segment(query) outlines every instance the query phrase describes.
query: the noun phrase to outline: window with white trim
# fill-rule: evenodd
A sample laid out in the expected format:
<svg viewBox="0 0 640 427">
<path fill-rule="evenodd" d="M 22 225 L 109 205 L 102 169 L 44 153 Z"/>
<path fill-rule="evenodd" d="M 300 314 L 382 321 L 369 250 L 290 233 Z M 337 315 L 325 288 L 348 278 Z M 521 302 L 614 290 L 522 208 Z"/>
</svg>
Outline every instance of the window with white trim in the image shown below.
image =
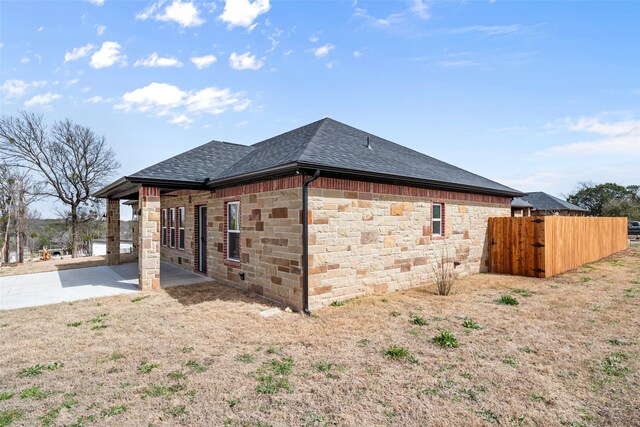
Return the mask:
<svg viewBox="0 0 640 427">
<path fill-rule="evenodd" d="M 169 246 L 172 248 L 176 247 L 175 246 L 175 236 L 176 238 L 175 231 L 175 208 L 170 208 L 169 211 Z"/>
<path fill-rule="evenodd" d="M 178 249 L 185 249 L 185 207 L 179 207 L 178 210 Z"/>
<path fill-rule="evenodd" d="M 227 259 L 234 261 L 240 261 L 240 202 L 229 202 L 227 205 Z"/>
<path fill-rule="evenodd" d="M 167 244 L 167 217 L 166 219 L 167 213 L 167 209 L 162 209 L 161 212 L 161 242 L 162 246 L 166 246 Z"/>
<path fill-rule="evenodd" d="M 442 236 L 443 234 L 442 225 L 442 221 L 443 205 L 438 203 L 434 203 L 432 211 L 432 236 Z"/>
</svg>

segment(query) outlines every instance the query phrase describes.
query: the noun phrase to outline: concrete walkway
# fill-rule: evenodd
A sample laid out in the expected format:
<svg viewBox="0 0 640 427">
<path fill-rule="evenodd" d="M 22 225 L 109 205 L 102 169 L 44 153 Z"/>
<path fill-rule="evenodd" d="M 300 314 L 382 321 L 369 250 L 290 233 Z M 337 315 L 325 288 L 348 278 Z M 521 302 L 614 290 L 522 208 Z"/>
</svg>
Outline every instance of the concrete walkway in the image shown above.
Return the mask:
<svg viewBox="0 0 640 427">
<path fill-rule="evenodd" d="M 37 306 L 98 297 L 138 292 L 138 278 L 137 263 L 129 263 L 121 265 L 93 267 L 31 274 L 0 277 L 0 310 Z M 205 277 L 166 263 L 161 263 L 161 287 L 167 287 L 199 283 L 212 280 Z"/>
</svg>

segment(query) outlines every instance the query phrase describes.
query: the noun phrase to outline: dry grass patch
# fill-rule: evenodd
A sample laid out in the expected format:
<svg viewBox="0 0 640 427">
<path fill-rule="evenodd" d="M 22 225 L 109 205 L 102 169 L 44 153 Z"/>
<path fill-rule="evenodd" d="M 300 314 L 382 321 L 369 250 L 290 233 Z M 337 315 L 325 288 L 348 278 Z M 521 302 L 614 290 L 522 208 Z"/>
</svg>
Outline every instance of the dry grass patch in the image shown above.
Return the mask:
<svg viewBox="0 0 640 427">
<path fill-rule="evenodd" d="M 379 297 L 366 297 L 316 311 L 311 317 L 285 313 L 265 320 L 257 314 L 270 305 L 215 283 L 180 287 L 149 293 L 153 297 L 131 303 L 131 295 L 0 312 L 0 425 L 125 425 L 332 426 L 392 425 L 409 426 L 438 425 L 639 425 L 640 365 L 639 356 L 640 268 L 640 247 L 555 278 L 546 280 L 482 274 L 459 280 L 448 297 L 436 295 L 435 286 Z M 515 307 L 494 302 L 505 295 L 519 300 Z"/>
</svg>

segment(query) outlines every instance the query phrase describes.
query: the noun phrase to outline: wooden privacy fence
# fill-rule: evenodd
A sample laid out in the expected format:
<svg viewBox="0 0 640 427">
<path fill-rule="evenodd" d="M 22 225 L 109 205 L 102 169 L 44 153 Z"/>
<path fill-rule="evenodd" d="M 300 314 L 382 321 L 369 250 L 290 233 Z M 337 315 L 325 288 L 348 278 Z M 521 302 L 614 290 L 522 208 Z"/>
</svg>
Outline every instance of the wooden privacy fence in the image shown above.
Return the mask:
<svg viewBox="0 0 640 427">
<path fill-rule="evenodd" d="M 489 219 L 489 272 L 496 273 L 545 278 L 576 268 L 583 264 L 595 261 L 628 248 L 627 219 L 623 217 L 579 217 L 545 216 L 543 217 L 498 217 Z"/>
</svg>

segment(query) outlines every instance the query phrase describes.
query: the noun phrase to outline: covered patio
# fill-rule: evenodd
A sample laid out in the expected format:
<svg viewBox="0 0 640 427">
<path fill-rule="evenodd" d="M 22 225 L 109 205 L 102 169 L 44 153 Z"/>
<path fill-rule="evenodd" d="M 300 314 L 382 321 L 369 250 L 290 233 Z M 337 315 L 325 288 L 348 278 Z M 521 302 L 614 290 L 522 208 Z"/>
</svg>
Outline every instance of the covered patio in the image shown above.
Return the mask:
<svg viewBox="0 0 640 427">
<path fill-rule="evenodd" d="M 139 290 L 159 289 L 164 282 L 160 279 L 165 269 L 164 264 L 161 270 L 161 208 L 160 195 L 179 190 L 207 190 L 203 183 L 188 181 L 149 180 L 132 177 L 123 177 L 98 192 L 94 195 L 106 199 L 106 266 L 118 266 L 120 262 L 120 205 L 122 200 L 133 208 L 133 220 L 137 221 L 132 229 L 133 251 L 137 256 L 137 285 Z M 209 280 L 207 277 L 185 271 L 185 273 L 200 277 L 201 281 Z M 183 271 L 181 268 L 171 267 Z"/>
</svg>

